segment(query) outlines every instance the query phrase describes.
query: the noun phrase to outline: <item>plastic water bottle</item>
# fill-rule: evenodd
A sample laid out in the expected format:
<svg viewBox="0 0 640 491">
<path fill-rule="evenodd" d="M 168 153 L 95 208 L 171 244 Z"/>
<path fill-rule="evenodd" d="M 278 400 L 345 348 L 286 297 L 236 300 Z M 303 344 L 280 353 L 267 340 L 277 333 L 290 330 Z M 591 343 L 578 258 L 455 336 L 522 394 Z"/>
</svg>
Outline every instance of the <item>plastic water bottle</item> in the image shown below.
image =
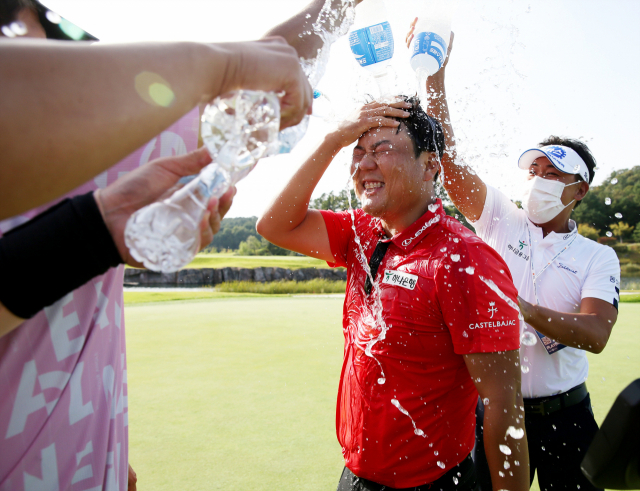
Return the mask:
<svg viewBox="0 0 640 491">
<path fill-rule="evenodd" d="M 203 140 L 213 160 L 200 174 L 166 200 L 151 204 L 139 210 L 129 218 L 125 231 L 125 242 L 132 256 L 153 271 L 175 272 L 187 265 L 200 248 L 200 225 L 210 198 L 222 196 L 227 190 L 249 174 L 260 158 L 289 151 L 304 134 L 307 126 L 288 128 L 279 135 L 280 117 L 280 105 L 277 96 L 273 93 L 240 90 L 225 98 L 218 98 L 205 108 L 202 118 L 201 132 Z"/>
<path fill-rule="evenodd" d="M 414 3 L 420 10 L 416 12 L 418 19 L 414 32 L 414 37 L 410 49 L 410 64 L 421 82 L 426 81 L 427 77 L 436 73 L 442 66 L 446 59 L 450 38 L 451 27 L 452 5 L 450 1 L 442 0 L 434 0 L 427 2 Z"/>
<path fill-rule="evenodd" d="M 388 76 L 389 65 L 394 53 L 394 41 L 391 26 L 388 22 L 383 0 L 366 0 L 355 6 L 355 21 L 349 34 L 349 42 L 351 50 L 358 64 L 372 73 L 378 85 L 382 97 L 390 95 Z"/>
</svg>

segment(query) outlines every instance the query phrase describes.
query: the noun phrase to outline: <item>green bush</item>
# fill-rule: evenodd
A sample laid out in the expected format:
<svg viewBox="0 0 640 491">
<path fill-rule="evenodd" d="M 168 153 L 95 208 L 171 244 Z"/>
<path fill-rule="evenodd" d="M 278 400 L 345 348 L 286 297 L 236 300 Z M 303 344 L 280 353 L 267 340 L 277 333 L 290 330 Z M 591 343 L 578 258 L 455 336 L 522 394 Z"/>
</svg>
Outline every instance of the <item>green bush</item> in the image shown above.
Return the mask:
<svg viewBox="0 0 640 491">
<path fill-rule="evenodd" d="M 627 245 L 617 244 L 615 244 L 611 246 L 617 254 L 618 253 L 626 253 L 630 250 L 629 249 Z"/>
<path fill-rule="evenodd" d="M 640 265 L 633 263 L 629 263 L 631 264 L 625 264 L 621 266 L 621 275 L 624 276 L 636 276 L 640 275 Z"/>
<path fill-rule="evenodd" d="M 578 230 L 579 234 L 591 240 L 598 241 L 599 235 L 598 230 L 591 226 L 587 224 L 578 224 Z"/>
<path fill-rule="evenodd" d="M 325 279 L 316 278 L 311 280 L 298 282 L 293 280 L 289 281 L 279 281 L 262 283 L 258 282 L 238 281 L 228 282 L 222 283 L 216 286 L 217 291 L 225 292 L 246 293 L 273 294 L 300 294 L 311 293 L 318 294 L 345 293 L 346 289 L 346 281 L 332 281 Z"/>
<path fill-rule="evenodd" d="M 616 243 L 617 243 L 617 239 L 614 237 L 608 237 L 604 236 L 606 237 L 601 237 L 598 239 L 598 243 L 611 246 L 612 245 Z"/>
</svg>

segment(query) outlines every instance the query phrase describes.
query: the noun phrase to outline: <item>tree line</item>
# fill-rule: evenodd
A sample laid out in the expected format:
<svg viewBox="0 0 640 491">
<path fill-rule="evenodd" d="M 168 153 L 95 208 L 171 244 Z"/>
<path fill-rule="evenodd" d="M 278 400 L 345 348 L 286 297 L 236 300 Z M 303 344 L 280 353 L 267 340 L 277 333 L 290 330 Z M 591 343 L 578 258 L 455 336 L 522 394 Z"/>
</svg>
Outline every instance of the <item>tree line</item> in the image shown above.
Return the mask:
<svg viewBox="0 0 640 491">
<path fill-rule="evenodd" d="M 622 240 L 640 241 L 640 165 L 632 168 L 615 171 L 599 186 L 593 186 L 581 204 L 574 211 L 572 217 L 579 225 L 580 233 L 594 240 L 607 241 L 611 234 L 611 241 Z M 205 250 L 210 252 L 227 250 L 236 251 L 242 255 L 292 255 L 292 252 L 269 243 L 256 232 L 257 217 L 224 218 L 219 232 Z M 346 189 L 336 193 L 332 192 L 323 194 L 310 202 L 310 208 L 322 210 L 342 211 L 351 208 L 359 208 L 360 204 L 353 189 L 348 195 Z M 439 182 L 436 186 L 436 195 L 442 199 L 446 214 L 456 218 L 469 229 L 474 230 L 448 198 Z"/>
</svg>

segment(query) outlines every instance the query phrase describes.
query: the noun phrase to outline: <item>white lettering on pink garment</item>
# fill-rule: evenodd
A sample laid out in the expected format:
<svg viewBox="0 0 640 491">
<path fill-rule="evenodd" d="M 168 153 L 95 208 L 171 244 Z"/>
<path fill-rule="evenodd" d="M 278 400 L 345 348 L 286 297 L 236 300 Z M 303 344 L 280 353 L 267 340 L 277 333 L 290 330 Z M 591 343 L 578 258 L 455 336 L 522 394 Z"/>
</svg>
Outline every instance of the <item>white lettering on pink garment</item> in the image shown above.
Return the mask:
<svg viewBox="0 0 640 491">
<path fill-rule="evenodd" d="M 9 334 L 0 338 L 0 491 L 70 490 L 75 491 L 100 490 L 126 490 L 128 465 L 128 403 L 123 302 L 123 266 L 119 266 L 92 280 L 43 310 Z M 160 135 L 102 174 L 67 195 L 74 196 L 107 186 L 123 175 L 155 158 L 183 154 L 196 148 L 199 117 L 197 107 Z M 40 213 L 61 200 L 56 201 L 0 223 L 0 235 Z M 34 278 L 34 289 L 46 287 Z"/>
</svg>

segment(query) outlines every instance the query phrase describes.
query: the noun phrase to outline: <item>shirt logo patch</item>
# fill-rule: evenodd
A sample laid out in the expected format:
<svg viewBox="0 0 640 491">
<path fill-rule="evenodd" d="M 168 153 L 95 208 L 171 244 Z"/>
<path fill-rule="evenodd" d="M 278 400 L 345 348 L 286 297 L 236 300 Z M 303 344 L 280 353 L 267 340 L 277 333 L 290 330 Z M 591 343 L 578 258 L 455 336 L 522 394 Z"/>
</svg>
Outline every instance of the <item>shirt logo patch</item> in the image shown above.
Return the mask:
<svg viewBox="0 0 640 491">
<path fill-rule="evenodd" d="M 519 257 L 527 261 L 529 260 L 529 255 L 525 254 L 522 250 L 524 246 L 528 246 L 527 244 L 522 241 L 518 241 L 520 242 L 520 246 L 519 247 L 515 246 L 515 248 L 512 244 L 508 244 L 508 250 L 518 257 Z"/>
<path fill-rule="evenodd" d="M 498 310 L 495 306 L 495 302 L 489 302 L 490 307 L 487 311 L 491 313 L 491 317 L 490 318 L 492 319 L 495 312 L 499 311 Z"/>
<path fill-rule="evenodd" d="M 510 320 L 508 321 L 486 322 L 477 323 L 473 324 L 469 324 L 469 329 L 474 330 L 474 329 L 495 328 L 510 326 L 516 326 L 516 320 Z"/>
<path fill-rule="evenodd" d="M 407 273 L 401 271 L 385 270 L 383 284 L 387 284 L 397 286 L 411 290 L 414 290 L 418 280 L 418 276 Z"/>
<path fill-rule="evenodd" d="M 570 269 L 570 268 L 565 265 L 561 263 L 558 263 L 557 267 L 560 269 L 563 269 L 568 271 L 574 274 L 577 274 L 577 270 Z"/>
<path fill-rule="evenodd" d="M 412 243 L 414 239 L 418 238 L 420 235 L 432 225 L 440 221 L 440 215 L 436 215 L 436 216 L 424 224 L 423 227 L 418 230 L 414 235 L 414 236 L 406 239 L 402 242 L 402 246 L 406 247 Z"/>
<path fill-rule="evenodd" d="M 528 245 L 523 241 L 521 239 L 519 242 L 519 249 L 522 250 L 523 248 L 524 247 Z"/>
</svg>

